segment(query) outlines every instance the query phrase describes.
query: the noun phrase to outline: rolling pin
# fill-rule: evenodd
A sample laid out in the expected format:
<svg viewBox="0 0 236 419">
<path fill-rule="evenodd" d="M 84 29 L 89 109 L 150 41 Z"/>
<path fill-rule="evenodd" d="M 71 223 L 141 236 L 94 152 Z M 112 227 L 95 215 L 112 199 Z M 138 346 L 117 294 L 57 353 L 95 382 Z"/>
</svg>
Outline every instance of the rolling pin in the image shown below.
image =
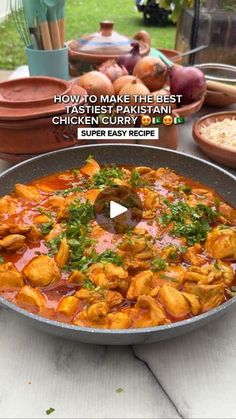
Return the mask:
<svg viewBox="0 0 236 419">
<path fill-rule="evenodd" d="M 236 96 L 236 86 L 234 86 L 226 84 L 220 82 L 210 81 L 212 80 L 208 80 L 206 81 L 207 87 L 207 89 L 220 92 L 225 94 L 229 96 Z"/>
</svg>

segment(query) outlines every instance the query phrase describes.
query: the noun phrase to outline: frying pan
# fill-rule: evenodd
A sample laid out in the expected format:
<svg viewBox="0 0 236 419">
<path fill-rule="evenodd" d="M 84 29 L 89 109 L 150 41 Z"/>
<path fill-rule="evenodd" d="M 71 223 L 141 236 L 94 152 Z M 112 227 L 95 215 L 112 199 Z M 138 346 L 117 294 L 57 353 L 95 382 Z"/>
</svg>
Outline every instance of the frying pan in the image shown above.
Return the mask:
<svg viewBox="0 0 236 419">
<path fill-rule="evenodd" d="M 154 147 L 137 145 L 109 144 L 105 145 L 95 145 L 64 149 L 33 158 L 9 169 L 0 175 L 0 196 L 9 193 L 13 188 L 15 183 L 26 183 L 34 179 L 64 170 L 82 166 L 88 155 L 92 155 L 102 164 L 146 165 L 157 168 L 161 166 L 169 167 L 186 176 L 215 189 L 232 206 L 236 206 L 235 177 L 224 170 L 199 158 L 191 157 L 182 153 Z M 11 303 L 0 297 L 0 305 L 15 312 L 16 315 L 23 318 L 39 329 L 62 337 L 88 343 L 108 345 L 124 345 L 150 343 L 179 336 L 183 334 L 194 330 L 221 316 L 236 303 L 235 297 L 216 308 L 204 314 L 179 322 L 161 326 L 139 329 L 117 330 L 104 330 L 74 326 L 47 319 L 31 313 Z"/>
</svg>

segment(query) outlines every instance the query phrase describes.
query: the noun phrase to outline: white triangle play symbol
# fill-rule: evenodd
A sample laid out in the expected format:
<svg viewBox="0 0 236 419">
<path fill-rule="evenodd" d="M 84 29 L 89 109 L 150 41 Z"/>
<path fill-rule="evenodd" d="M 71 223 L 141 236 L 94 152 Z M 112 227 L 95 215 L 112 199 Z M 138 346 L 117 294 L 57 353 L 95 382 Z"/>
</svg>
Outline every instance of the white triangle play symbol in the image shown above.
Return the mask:
<svg viewBox="0 0 236 419">
<path fill-rule="evenodd" d="M 110 218 L 112 219 L 128 211 L 129 210 L 125 207 L 121 205 L 116 202 L 112 201 L 110 201 Z"/>
</svg>

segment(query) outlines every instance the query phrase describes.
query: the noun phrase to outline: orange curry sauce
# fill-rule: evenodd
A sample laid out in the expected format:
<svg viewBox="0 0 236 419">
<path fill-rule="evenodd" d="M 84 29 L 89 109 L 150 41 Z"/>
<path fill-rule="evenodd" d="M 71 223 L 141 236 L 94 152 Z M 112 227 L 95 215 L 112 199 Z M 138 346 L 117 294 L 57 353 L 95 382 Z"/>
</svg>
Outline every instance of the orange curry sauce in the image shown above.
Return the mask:
<svg viewBox="0 0 236 419">
<path fill-rule="evenodd" d="M 179 175 L 167 168 L 152 169 L 147 167 L 101 167 L 93 158 L 89 158 L 83 168 L 59 173 L 36 180 L 27 185 L 17 185 L 12 194 L 0 199 L 0 254 L 2 258 L 0 268 L 0 294 L 6 299 L 27 310 L 48 318 L 81 326 L 115 329 L 156 326 L 185 319 L 212 309 L 234 295 L 235 289 L 236 232 L 235 228 L 236 211 L 223 201 L 212 189 Z M 81 205 L 87 204 L 86 211 L 90 209 L 100 191 L 111 184 L 121 184 L 135 189 L 143 204 L 143 218 L 136 228 L 126 234 L 112 234 L 102 229 L 93 217 L 80 223 L 80 213 L 73 215 Z M 82 236 L 90 240 L 85 245 L 80 243 Z M 82 249 L 80 259 L 74 254 Z M 14 246 L 10 242 L 14 235 Z"/>
</svg>

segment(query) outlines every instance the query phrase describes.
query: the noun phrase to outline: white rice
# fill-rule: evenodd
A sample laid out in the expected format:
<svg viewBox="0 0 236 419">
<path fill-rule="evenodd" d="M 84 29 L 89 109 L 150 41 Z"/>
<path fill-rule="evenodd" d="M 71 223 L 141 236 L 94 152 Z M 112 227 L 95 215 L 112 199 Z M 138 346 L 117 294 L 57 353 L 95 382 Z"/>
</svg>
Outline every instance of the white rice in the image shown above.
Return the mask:
<svg viewBox="0 0 236 419">
<path fill-rule="evenodd" d="M 201 127 L 200 133 L 205 139 L 215 143 L 216 144 L 221 145 L 225 147 L 236 148 L 236 118 L 231 119 L 227 118 L 223 120 L 218 122 L 214 122 L 209 125 L 205 125 Z"/>
</svg>

